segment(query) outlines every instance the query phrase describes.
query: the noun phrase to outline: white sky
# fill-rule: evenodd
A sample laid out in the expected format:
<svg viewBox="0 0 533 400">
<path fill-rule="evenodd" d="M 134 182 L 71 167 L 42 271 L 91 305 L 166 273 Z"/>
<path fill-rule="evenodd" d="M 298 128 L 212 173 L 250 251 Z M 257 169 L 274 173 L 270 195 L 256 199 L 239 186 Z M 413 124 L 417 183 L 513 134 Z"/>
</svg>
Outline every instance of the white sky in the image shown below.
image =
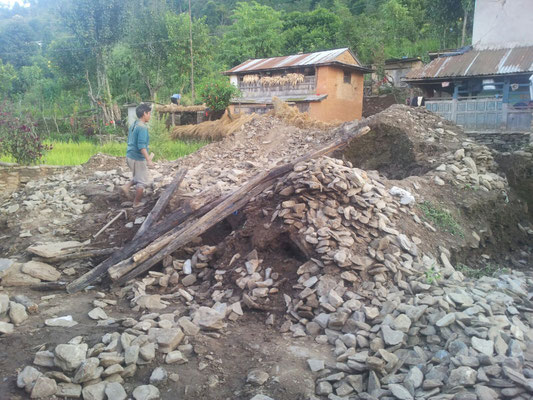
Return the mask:
<svg viewBox="0 0 533 400">
<path fill-rule="evenodd" d="M 15 3 L 18 3 L 19 5 L 28 7 L 29 5 L 29 4 L 22 0 L 0 0 L 0 7 L 5 7 L 12 8 Z"/>
</svg>

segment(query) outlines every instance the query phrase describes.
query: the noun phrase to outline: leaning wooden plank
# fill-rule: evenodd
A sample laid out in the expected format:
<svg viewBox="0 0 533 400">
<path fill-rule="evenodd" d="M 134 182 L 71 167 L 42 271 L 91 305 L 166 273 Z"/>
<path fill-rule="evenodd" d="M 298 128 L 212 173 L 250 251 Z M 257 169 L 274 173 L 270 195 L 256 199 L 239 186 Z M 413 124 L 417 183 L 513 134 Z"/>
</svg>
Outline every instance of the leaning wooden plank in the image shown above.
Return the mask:
<svg viewBox="0 0 533 400">
<path fill-rule="evenodd" d="M 127 220 L 127 214 L 126 210 L 122 210 L 112 219 L 103 227 L 95 234 L 93 236 L 94 240 L 112 224 L 122 215 L 124 215 L 126 220 Z"/>
<path fill-rule="evenodd" d="M 251 198 L 256 196 L 269 187 L 275 182 L 276 178 L 266 173 L 261 173 L 256 179 L 260 179 L 260 183 L 254 180 L 245 185 L 226 200 L 192 224 L 187 227 L 180 230 L 173 235 L 166 235 L 164 239 L 156 241 L 141 252 L 141 254 L 136 254 L 137 258 L 142 261 L 136 262 L 133 260 L 122 264 L 121 268 L 114 270 L 114 276 L 120 276 L 119 283 L 123 283 L 128 280 L 148 270 L 154 265 L 160 261 L 167 255 L 182 247 L 234 212 L 246 205 Z M 282 175 L 288 172 L 292 169 L 288 164 L 276 170 Z M 129 271 L 125 276 L 120 274 L 125 271 Z M 250 183 L 254 183 L 253 187 Z"/>
<path fill-rule="evenodd" d="M 167 216 L 164 221 L 157 224 L 143 236 L 129 243 L 121 249 L 113 254 L 94 268 L 72 282 L 67 287 L 68 293 L 73 293 L 78 291 L 93 283 L 112 266 L 131 256 L 136 252 L 140 250 L 159 237 L 188 220 L 195 218 L 204 214 L 221 202 L 224 198 L 214 198 L 215 194 L 211 192 L 203 193 L 203 198 L 199 198 L 187 203 L 179 209 Z"/>
<path fill-rule="evenodd" d="M 163 193 L 162 193 L 154 207 L 150 212 L 143 223 L 139 229 L 136 233 L 133 239 L 134 240 L 142 235 L 157 221 L 168 204 L 172 196 L 177 189 L 180 185 L 185 177 L 187 170 L 183 168 L 178 170 L 173 180 L 167 187 Z"/>
<path fill-rule="evenodd" d="M 85 249 L 79 250 L 75 252 L 68 253 L 50 258 L 35 257 L 31 258 L 35 261 L 39 261 L 49 263 L 57 263 L 66 261 L 71 260 L 92 258 L 93 257 L 98 257 L 107 256 L 119 250 L 119 248 L 115 248 L 97 249 Z"/>
<path fill-rule="evenodd" d="M 119 279 L 119 283 L 123 283 L 150 269 L 154 265 L 170 254 L 200 235 L 232 213 L 243 207 L 251 198 L 256 196 L 274 183 L 276 179 L 291 171 L 296 164 L 331 153 L 346 146 L 349 141 L 358 136 L 362 136 L 370 131 L 369 127 L 365 126 L 360 128 L 355 132 L 330 142 L 322 148 L 306 154 L 295 161 L 258 174 L 244 185 L 235 191 L 223 202 L 192 224 L 173 234 L 156 241 L 146 248 L 134 255 L 131 262 L 122 264 L 123 269 L 129 271 Z M 120 275 L 120 270 L 115 270 L 115 276 Z M 133 264 L 138 264 L 133 270 Z"/>
</svg>

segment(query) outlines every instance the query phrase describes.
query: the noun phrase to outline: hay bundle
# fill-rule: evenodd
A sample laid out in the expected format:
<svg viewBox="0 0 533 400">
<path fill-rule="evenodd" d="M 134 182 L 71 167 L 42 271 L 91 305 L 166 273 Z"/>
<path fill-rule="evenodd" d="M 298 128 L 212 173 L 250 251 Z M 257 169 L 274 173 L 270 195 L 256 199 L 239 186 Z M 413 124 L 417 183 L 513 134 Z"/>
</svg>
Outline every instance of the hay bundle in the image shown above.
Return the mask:
<svg viewBox="0 0 533 400">
<path fill-rule="evenodd" d="M 285 76 L 285 81 L 286 79 L 287 83 L 293 86 L 294 86 L 299 83 L 303 83 L 304 81 L 304 76 L 303 74 L 295 73 L 290 73 Z"/>
<path fill-rule="evenodd" d="M 269 112 L 269 114 L 299 128 L 313 128 L 323 130 L 327 130 L 341 123 L 336 121 L 329 123 L 317 120 L 313 118 L 307 113 L 302 113 L 295 107 L 289 105 L 285 102 L 274 96 L 272 100 L 274 106 L 273 110 Z"/>
<path fill-rule="evenodd" d="M 260 79 L 258 74 L 248 74 L 250 75 L 245 75 L 243 78 L 243 83 L 248 84 L 257 82 Z"/>
<path fill-rule="evenodd" d="M 205 111 L 207 107 L 204 105 L 189 106 L 185 106 L 173 104 L 169 104 L 165 105 L 155 105 L 155 111 L 162 113 L 183 112 L 192 112 Z"/>
<path fill-rule="evenodd" d="M 227 136 L 228 136 L 240 129 L 243 125 L 255 117 L 255 114 L 246 115 L 244 114 L 236 114 L 230 115 L 226 112 L 220 120 L 208 121 L 193 125 L 176 126 L 171 133 L 171 139 L 184 139 L 207 140 L 215 141 L 216 140 L 220 140 Z"/>
<path fill-rule="evenodd" d="M 277 76 L 273 77 L 265 76 L 260 79 L 260 84 L 266 87 L 274 86 L 278 84 L 279 80 L 279 79 Z"/>
<path fill-rule="evenodd" d="M 274 86 L 278 86 L 289 85 L 294 86 L 299 83 L 304 82 L 304 75 L 297 73 L 290 73 L 285 75 L 278 75 L 270 77 L 266 76 L 260 79 L 260 84 L 267 87 Z"/>
</svg>

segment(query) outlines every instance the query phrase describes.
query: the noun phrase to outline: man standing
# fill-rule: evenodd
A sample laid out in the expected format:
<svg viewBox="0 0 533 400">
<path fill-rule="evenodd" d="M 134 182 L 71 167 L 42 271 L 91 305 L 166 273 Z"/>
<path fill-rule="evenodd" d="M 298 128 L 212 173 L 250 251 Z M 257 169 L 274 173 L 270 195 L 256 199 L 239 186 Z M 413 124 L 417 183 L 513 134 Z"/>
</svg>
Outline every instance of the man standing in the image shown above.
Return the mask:
<svg viewBox="0 0 533 400">
<path fill-rule="evenodd" d="M 136 188 L 135 197 L 133 203 L 133 208 L 144 205 L 141 201 L 145 187 L 151 184 L 152 179 L 148 168 L 154 165 L 152 161 L 153 153 L 149 155 L 149 138 L 148 129 L 146 125 L 150 120 L 151 116 L 151 107 L 147 104 L 142 103 L 136 109 L 137 120 L 132 125 L 129 129 L 126 158 L 128 166 L 132 172 L 132 180 L 125 185 L 121 187 L 123 194 L 129 198 L 129 190 L 134 184 Z"/>
</svg>

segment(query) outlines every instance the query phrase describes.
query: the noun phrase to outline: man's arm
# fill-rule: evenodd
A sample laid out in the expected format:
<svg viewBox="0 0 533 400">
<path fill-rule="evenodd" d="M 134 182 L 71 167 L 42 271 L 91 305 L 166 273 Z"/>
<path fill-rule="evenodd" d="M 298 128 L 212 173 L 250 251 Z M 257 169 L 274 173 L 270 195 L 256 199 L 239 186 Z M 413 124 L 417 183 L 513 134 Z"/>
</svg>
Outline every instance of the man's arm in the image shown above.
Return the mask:
<svg viewBox="0 0 533 400">
<path fill-rule="evenodd" d="M 148 166 L 152 166 L 154 165 L 152 161 L 153 156 L 153 152 L 150 156 L 148 153 L 145 147 L 140 150 L 141 153 L 145 158 Z"/>
<path fill-rule="evenodd" d="M 146 160 L 148 166 L 153 166 L 152 160 L 152 156 L 149 155 L 147 151 L 148 143 L 148 132 L 146 128 L 143 129 L 142 129 L 138 132 L 137 141 L 137 146 L 139 150 Z"/>
</svg>

